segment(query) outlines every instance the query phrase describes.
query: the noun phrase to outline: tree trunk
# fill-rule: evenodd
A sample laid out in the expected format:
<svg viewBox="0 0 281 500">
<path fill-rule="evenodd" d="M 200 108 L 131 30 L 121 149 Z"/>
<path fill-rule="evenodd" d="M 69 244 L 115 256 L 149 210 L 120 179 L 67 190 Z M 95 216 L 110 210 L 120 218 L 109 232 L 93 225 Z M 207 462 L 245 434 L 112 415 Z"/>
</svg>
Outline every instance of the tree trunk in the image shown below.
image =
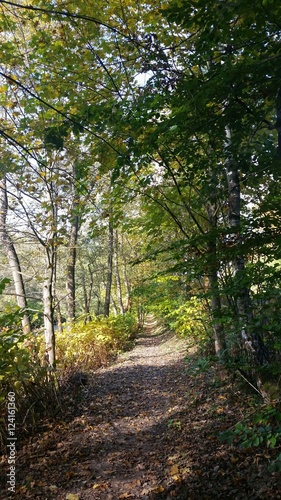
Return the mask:
<svg viewBox="0 0 281 500">
<path fill-rule="evenodd" d="M 230 157 L 226 165 L 226 175 L 228 187 L 228 201 L 229 209 L 228 218 L 230 230 L 234 230 L 229 235 L 231 245 L 233 249 L 232 265 L 235 289 L 234 292 L 241 335 L 241 340 L 244 348 L 247 353 L 249 358 L 255 365 L 259 364 L 263 364 L 268 361 L 268 352 L 264 344 L 262 337 L 258 331 L 252 331 L 252 320 L 253 320 L 251 307 L 249 290 L 246 285 L 246 274 L 244 257 L 242 251 L 241 220 L 241 198 L 239 172 L 237 162 Z M 231 146 L 232 141 L 230 128 L 226 127 L 227 146 Z"/>
<path fill-rule="evenodd" d="M 211 229 L 208 242 L 208 262 L 207 266 L 208 270 L 208 281 L 209 291 L 211 298 L 211 308 L 213 319 L 214 338 L 215 352 L 218 357 L 223 358 L 226 350 L 226 341 L 225 334 L 222 322 L 221 299 L 218 276 L 219 264 L 217 253 L 217 237 L 215 231 L 217 228 L 217 194 L 216 192 L 217 180 L 216 176 L 212 171 L 211 176 L 211 182 L 213 186 L 213 190 L 210 194 L 208 203 L 207 203 L 206 208 Z"/>
<path fill-rule="evenodd" d="M 119 245 L 118 236 L 118 232 L 116 229 L 115 234 L 115 246 L 114 250 L 115 258 L 115 271 L 116 285 L 118 302 L 120 313 L 120 314 L 124 315 L 124 308 L 122 296 L 122 291 L 120 275 L 119 266 Z"/>
<path fill-rule="evenodd" d="M 87 290 L 87 285 L 85 277 L 86 277 L 86 272 L 84 268 L 83 266 L 82 282 L 83 296 L 84 302 L 84 306 L 83 308 L 85 316 L 84 322 L 91 321 L 90 307 L 91 305 L 93 289 L 94 282 L 93 281 L 93 272 L 91 268 L 90 264 L 88 264 L 88 268 L 89 272 L 90 282 Z"/>
<path fill-rule="evenodd" d="M 79 227 L 79 219 L 78 215 L 73 215 L 70 232 L 69 238 L 68 249 L 67 264 L 66 277 L 66 286 L 67 296 L 66 300 L 67 304 L 67 321 L 70 325 L 75 318 L 75 270 L 76 260 L 77 250 L 76 252 Z"/>
<path fill-rule="evenodd" d="M 60 303 L 57 303 L 56 307 L 57 325 L 57 330 L 60 335 L 63 331 L 63 327 L 62 316 L 60 307 Z"/>
<path fill-rule="evenodd" d="M 51 367 L 55 367 L 55 345 L 54 322 L 53 295 L 52 287 L 53 277 L 53 270 L 51 265 L 50 267 L 50 260 L 51 259 L 47 258 L 47 263 L 45 272 L 45 276 L 43 286 L 43 298 L 44 320 L 44 327 L 46 350 L 46 360 Z"/>
<path fill-rule="evenodd" d="M 72 170 L 72 177 L 73 177 L 71 186 L 72 194 L 71 192 L 72 200 L 70 216 L 70 224 L 71 224 L 69 236 L 68 249 L 67 261 L 66 278 L 66 289 L 67 295 L 66 299 L 67 311 L 67 323 L 70 324 L 75 320 L 76 311 L 75 310 L 75 296 L 76 290 L 75 277 L 75 273 L 77 250 L 77 244 L 79 228 L 79 216 L 78 212 L 79 208 L 78 196 L 76 186 L 76 179 L 77 175 L 75 165 L 73 161 Z"/>
<path fill-rule="evenodd" d="M 0 182 L 0 240 L 7 256 L 10 268 L 12 273 L 17 303 L 18 306 L 25 311 L 22 321 L 22 326 L 24 333 L 31 333 L 31 326 L 30 319 L 26 311 L 27 309 L 27 302 L 24 283 L 20 265 L 16 250 L 10 237 L 7 231 L 7 227 L 6 223 L 8 208 L 8 203 L 6 185 L 6 177 L 4 176 Z"/>
<path fill-rule="evenodd" d="M 121 235 L 121 252 L 123 263 L 123 278 L 125 289 L 125 299 L 124 312 L 126 312 L 130 310 L 131 302 L 131 288 L 129 280 L 128 281 L 127 268 L 126 259 L 124 253 L 124 244 L 123 235 Z"/>
<path fill-rule="evenodd" d="M 277 153 L 280 160 L 281 158 L 281 89 L 280 87 L 277 94 L 276 107 L 276 119 L 277 117 L 276 126 L 278 134 L 278 138 Z"/>
<path fill-rule="evenodd" d="M 228 189 L 228 219 L 230 231 L 229 238 L 229 243 L 233 248 L 232 266 L 234 279 L 236 288 L 235 293 L 238 317 L 242 323 L 247 324 L 251 316 L 249 291 L 245 284 L 245 264 L 242 252 L 241 221 L 241 201 L 240 182 L 237 162 L 229 158 L 226 165 L 226 174 Z M 229 128 L 226 128 L 227 145 L 231 147 L 231 132 Z"/>
<path fill-rule="evenodd" d="M 110 309 L 111 295 L 112 279 L 113 257 L 113 249 L 114 251 L 113 244 L 113 228 L 111 222 L 110 220 L 108 228 L 109 232 L 108 241 L 108 252 L 107 273 L 106 290 L 104 308 L 104 316 L 109 316 Z"/>
<path fill-rule="evenodd" d="M 211 297 L 211 309 L 213 318 L 214 340 L 215 348 L 215 352 L 218 357 L 223 358 L 226 350 L 226 342 L 224 329 L 221 320 L 221 300 L 219 288 L 217 271 L 214 267 L 208 276 L 209 284 L 209 289 Z"/>
<path fill-rule="evenodd" d="M 56 202 L 58 194 L 56 188 L 50 182 L 49 194 L 49 198 L 52 210 L 52 223 L 49 236 L 44 244 L 46 264 L 44 281 L 43 286 L 43 297 L 44 319 L 44 325 L 46 349 L 46 359 L 51 368 L 55 368 L 56 362 L 55 336 L 54 325 L 55 320 L 54 315 L 54 301 L 56 286 L 57 264 L 57 238 L 58 216 L 58 207 Z"/>
</svg>

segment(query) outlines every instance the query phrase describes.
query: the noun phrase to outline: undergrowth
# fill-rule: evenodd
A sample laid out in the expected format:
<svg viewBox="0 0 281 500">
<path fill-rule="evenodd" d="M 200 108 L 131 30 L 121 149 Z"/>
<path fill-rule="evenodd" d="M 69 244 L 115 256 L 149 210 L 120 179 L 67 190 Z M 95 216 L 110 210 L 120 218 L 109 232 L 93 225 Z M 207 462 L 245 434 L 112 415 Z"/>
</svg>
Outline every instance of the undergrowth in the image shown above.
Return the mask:
<svg viewBox="0 0 281 500">
<path fill-rule="evenodd" d="M 15 402 L 16 410 L 16 430 L 18 439 L 27 432 L 38 427 L 40 421 L 40 417 L 52 414 L 57 405 L 56 385 L 53 374 L 41 363 L 37 354 L 36 339 L 30 334 L 23 334 L 21 328 L 21 322 L 22 312 L 17 307 L 14 311 L 8 314 L 2 314 L 0 318 L 0 328 L 1 332 L 0 337 L 0 444 L 2 448 L 6 442 L 8 423 L 7 419 L 8 397 L 12 394 Z"/>
<path fill-rule="evenodd" d="M 83 320 L 76 322 L 70 327 L 64 329 L 62 333 L 57 333 L 56 340 L 58 364 L 59 369 L 63 371 L 69 369 L 69 367 L 78 366 L 81 370 L 95 369 L 108 363 L 116 354 L 132 347 L 138 326 L 134 316 L 130 312 L 123 315 L 106 317 L 100 316 L 94 318 L 89 322 L 85 324 Z"/>
<path fill-rule="evenodd" d="M 7 443 L 8 431 L 8 418 L 7 411 L 9 398 L 12 395 L 16 408 L 15 422 L 18 439 L 30 433 L 34 433 L 40 426 L 43 419 L 55 417 L 65 411 L 63 387 L 68 386 L 68 382 L 80 380 L 83 386 L 83 371 L 92 370 L 108 363 L 116 354 L 133 346 L 135 335 L 137 331 L 137 322 L 132 314 L 107 318 L 97 317 L 85 324 L 81 321 L 76 322 L 69 328 L 65 327 L 62 333 L 57 333 L 56 338 L 57 356 L 58 360 L 56 372 L 47 366 L 44 357 L 45 346 L 42 334 L 23 334 L 21 322 L 24 311 L 16 307 L 12 311 L 0 313 L 0 446 L 3 451 Z M 0 283 L 0 293 L 4 290 L 7 279 Z"/>
</svg>

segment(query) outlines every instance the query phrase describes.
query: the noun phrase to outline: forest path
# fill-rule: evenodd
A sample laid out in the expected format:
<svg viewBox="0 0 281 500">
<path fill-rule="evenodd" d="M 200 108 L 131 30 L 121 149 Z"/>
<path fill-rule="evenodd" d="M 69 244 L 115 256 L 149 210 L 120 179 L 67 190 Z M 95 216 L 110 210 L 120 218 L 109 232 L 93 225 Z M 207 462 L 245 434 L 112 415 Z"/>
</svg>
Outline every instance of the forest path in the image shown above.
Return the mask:
<svg viewBox="0 0 281 500">
<path fill-rule="evenodd" d="M 168 459 L 175 449 L 169 449 L 168 426 L 172 424 L 175 413 L 186 407 L 186 394 L 184 357 L 186 353 L 186 342 L 177 338 L 155 321 L 153 317 L 147 317 L 143 331 L 137 339 L 133 350 L 122 354 L 112 366 L 101 369 L 94 375 L 93 388 L 94 399 L 92 405 L 99 423 L 92 433 L 92 457 L 89 464 L 95 478 L 94 488 L 80 497 L 86 499 L 150 498 L 151 493 L 161 492 L 164 488 L 161 484 L 176 457 Z M 165 466 L 160 458 L 165 454 Z"/>
<path fill-rule="evenodd" d="M 277 491 L 262 462 L 254 453 L 233 449 L 219 442 L 214 432 L 228 428 L 241 418 L 240 408 L 228 403 L 229 386 L 221 383 L 215 368 L 194 376 L 194 361 L 190 352 L 188 363 L 184 359 L 187 353 L 185 342 L 162 328 L 153 318 L 148 317 L 143 333 L 139 336 L 133 349 L 119 356 L 113 364 L 89 375 L 89 382 L 85 389 L 79 384 L 79 390 L 84 392 L 79 404 L 74 404 L 73 418 L 53 424 L 42 434 L 32 437 L 18 455 L 17 476 L 18 494 L 12 496 L 18 500 L 33 498 L 41 500 L 71 500 L 174 499 L 212 500 L 218 498 L 243 500 L 281 497 L 270 495 L 270 480 L 273 487 L 273 493 Z"/>
</svg>

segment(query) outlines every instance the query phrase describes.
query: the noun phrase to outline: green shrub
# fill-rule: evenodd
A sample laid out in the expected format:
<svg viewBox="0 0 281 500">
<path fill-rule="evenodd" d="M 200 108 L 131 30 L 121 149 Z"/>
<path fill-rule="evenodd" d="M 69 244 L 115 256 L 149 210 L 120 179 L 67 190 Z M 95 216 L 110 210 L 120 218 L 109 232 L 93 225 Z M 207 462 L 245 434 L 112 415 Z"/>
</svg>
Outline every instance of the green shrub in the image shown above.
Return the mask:
<svg viewBox="0 0 281 500">
<path fill-rule="evenodd" d="M 166 317 L 169 321 L 169 325 L 177 334 L 190 340 L 190 343 L 206 342 L 210 335 L 207 325 L 210 323 L 208 310 L 202 301 L 196 297 L 192 297 L 183 304 L 169 312 Z"/>
<path fill-rule="evenodd" d="M 7 399 L 9 392 L 14 393 L 16 404 L 16 421 L 18 429 L 18 439 L 32 424 L 32 428 L 38 425 L 40 414 L 50 410 L 56 406 L 56 402 L 55 389 L 52 375 L 48 372 L 46 367 L 41 364 L 38 357 L 38 352 L 37 339 L 31 334 L 23 334 L 21 324 L 21 320 L 24 312 L 17 307 L 12 308 L 14 309 L 0 313 L 0 437 L 1 445 L 6 444 L 7 424 Z M 0 293 L 2 293 L 7 280 L 0 281 Z"/>
<path fill-rule="evenodd" d="M 220 440 L 232 445 L 236 445 L 246 449 L 248 448 L 260 446 L 273 449 L 279 447 L 281 440 L 281 412 L 279 407 L 266 406 L 253 416 L 243 421 L 236 424 L 234 428 L 221 433 Z M 272 471 L 281 469 L 281 456 L 279 455 L 275 461 L 271 463 L 270 467 Z"/>
</svg>

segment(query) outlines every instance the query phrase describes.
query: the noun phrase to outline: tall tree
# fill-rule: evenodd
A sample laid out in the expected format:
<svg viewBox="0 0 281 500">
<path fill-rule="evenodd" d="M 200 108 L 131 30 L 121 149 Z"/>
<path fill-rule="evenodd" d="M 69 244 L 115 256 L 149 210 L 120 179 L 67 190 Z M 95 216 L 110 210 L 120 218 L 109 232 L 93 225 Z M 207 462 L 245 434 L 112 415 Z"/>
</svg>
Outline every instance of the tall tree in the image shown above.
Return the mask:
<svg viewBox="0 0 281 500">
<path fill-rule="evenodd" d="M 115 271 L 116 287 L 118 302 L 119 310 L 121 314 L 124 314 L 124 309 L 122 293 L 122 289 L 120 273 L 119 249 L 119 241 L 118 230 L 115 230 L 113 235 L 114 239 L 114 259 Z"/>
<path fill-rule="evenodd" d="M 23 277 L 19 260 L 16 250 L 7 228 L 8 197 L 7 194 L 7 183 L 6 176 L 5 173 L 0 182 L 0 240 L 8 259 L 10 269 L 12 273 L 17 303 L 20 308 L 24 311 L 22 322 L 23 331 L 26 333 L 31 333 L 31 325 L 28 311 L 28 307 Z"/>
<path fill-rule="evenodd" d="M 108 228 L 108 240 L 107 259 L 107 263 L 106 282 L 105 291 L 104 314 L 105 316 L 109 316 L 110 311 L 111 293 L 112 284 L 113 270 L 113 266 L 114 244 L 114 230 L 112 224 L 111 217 L 109 217 Z"/>
</svg>

